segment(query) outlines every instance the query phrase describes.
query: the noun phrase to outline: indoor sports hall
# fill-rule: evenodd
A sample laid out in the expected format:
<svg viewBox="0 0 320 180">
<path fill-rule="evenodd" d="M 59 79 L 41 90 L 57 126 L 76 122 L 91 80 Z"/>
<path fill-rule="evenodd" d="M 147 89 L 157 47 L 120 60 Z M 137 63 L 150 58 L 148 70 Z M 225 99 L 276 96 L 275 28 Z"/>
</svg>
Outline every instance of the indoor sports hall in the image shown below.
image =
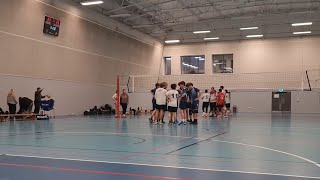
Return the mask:
<svg viewBox="0 0 320 180">
<path fill-rule="evenodd" d="M 318 0 L 23 0 L 0 0 L 0 180 L 197 180 L 320 180 L 320 4 Z"/>
</svg>

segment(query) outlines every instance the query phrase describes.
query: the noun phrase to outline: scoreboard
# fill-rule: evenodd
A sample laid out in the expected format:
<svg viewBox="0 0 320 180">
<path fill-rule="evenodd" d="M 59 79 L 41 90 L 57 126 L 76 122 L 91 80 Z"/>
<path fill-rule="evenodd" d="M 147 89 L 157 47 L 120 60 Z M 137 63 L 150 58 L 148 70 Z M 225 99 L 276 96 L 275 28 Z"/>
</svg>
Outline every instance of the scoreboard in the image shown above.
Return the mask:
<svg viewBox="0 0 320 180">
<path fill-rule="evenodd" d="M 59 34 L 59 32 L 61 21 L 53 18 L 51 17 L 45 16 L 44 26 L 43 31 L 44 34 L 50 34 L 48 35 L 58 36 Z"/>
</svg>

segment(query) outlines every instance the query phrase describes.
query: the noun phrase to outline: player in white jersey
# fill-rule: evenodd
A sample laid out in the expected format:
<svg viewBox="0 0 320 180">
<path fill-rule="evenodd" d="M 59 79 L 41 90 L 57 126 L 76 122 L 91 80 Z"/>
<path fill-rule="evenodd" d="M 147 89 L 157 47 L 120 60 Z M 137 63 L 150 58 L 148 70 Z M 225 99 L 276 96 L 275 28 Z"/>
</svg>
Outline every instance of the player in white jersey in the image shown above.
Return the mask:
<svg viewBox="0 0 320 180">
<path fill-rule="evenodd" d="M 203 114 L 202 116 L 205 117 L 209 116 L 208 115 L 208 111 L 210 99 L 210 93 L 209 95 L 208 90 L 205 90 L 205 93 L 202 94 L 201 98 L 203 102 L 202 106 Z"/>
<path fill-rule="evenodd" d="M 164 113 L 167 108 L 166 106 L 167 102 L 167 94 L 166 96 L 167 90 L 164 88 L 166 87 L 166 83 L 161 83 L 160 86 L 161 87 L 157 89 L 155 93 L 156 105 L 156 118 L 155 118 L 159 124 L 162 124 L 164 117 Z"/>
<path fill-rule="evenodd" d="M 226 94 L 225 95 L 225 99 L 226 113 L 225 113 L 227 117 L 231 115 L 230 107 L 231 105 L 230 106 L 231 101 L 230 96 L 230 92 L 227 90 L 225 90 Z"/>
<path fill-rule="evenodd" d="M 169 120 L 169 124 L 174 123 L 172 124 L 178 123 L 177 120 L 177 116 L 178 100 L 179 92 L 176 90 L 177 86 L 176 84 L 171 84 L 171 90 L 170 90 L 166 93 L 168 100 L 168 109 L 169 113 L 168 116 Z"/>
</svg>

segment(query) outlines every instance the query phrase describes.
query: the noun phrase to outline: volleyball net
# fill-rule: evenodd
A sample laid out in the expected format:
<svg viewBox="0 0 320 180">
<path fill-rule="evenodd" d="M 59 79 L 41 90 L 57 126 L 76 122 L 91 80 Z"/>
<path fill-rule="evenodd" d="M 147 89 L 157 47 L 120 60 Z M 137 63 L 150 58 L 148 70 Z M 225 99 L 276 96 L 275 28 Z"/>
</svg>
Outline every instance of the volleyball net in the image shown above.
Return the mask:
<svg viewBox="0 0 320 180">
<path fill-rule="evenodd" d="M 279 72 L 257 73 L 229 74 L 223 74 L 201 75 L 197 74 L 177 75 L 164 76 L 148 75 L 130 76 L 126 76 L 120 79 L 120 86 L 127 88 L 128 92 L 141 93 L 146 93 L 153 89 L 156 83 L 167 82 L 169 85 L 173 83 L 177 83 L 181 81 L 185 81 L 186 83 L 191 82 L 198 88 L 204 90 L 213 87 L 217 89 L 222 86 L 231 91 L 276 91 L 280 89 L 287 91 L 303 91 L 310 90 L 314 87 L 315 88 L 320 87 L 319 70 L 311 70 L 306 72 Z"/>
</svg>

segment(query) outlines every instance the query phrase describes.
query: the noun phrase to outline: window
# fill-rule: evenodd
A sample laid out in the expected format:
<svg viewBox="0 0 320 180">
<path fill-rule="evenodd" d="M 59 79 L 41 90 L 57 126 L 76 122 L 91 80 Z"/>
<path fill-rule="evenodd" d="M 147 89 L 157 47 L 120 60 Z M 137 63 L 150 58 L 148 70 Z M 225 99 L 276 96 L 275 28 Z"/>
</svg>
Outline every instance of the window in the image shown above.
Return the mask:
<svg viewBox="0 0 320 180">
<path fill-rule="evenodd" d="M 205 56 L 203 55 L 200 55 L 196 56 L 182 56 L 181 59 L 181 74 L 204 74 L 205 72 Z"/>
<path fill-rule="evenodd" d="M 233 73 L 233 54 L 224 54 L 222 55 L 213 55 L 213 73 Z"/>
<path fill-rule="evenodd" d="M 164 58 L 165 70 L 165 75 L 171 75 L 171 62 L 172 58 L 170 57 L 166 57 Z"/>
</svg>

